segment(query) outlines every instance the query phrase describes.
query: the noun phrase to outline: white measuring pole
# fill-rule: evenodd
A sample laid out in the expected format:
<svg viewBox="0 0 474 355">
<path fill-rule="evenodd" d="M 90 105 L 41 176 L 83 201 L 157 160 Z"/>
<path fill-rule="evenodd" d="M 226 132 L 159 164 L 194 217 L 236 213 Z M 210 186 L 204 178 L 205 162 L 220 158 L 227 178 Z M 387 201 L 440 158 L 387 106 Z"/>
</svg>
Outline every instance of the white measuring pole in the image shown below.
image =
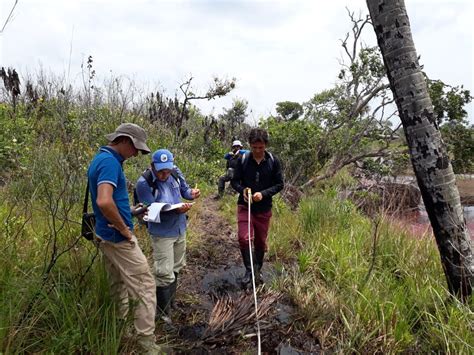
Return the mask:
<svg viewBox="0 0 474 355">
<path fill-rule="evenodd" d="M 258 311 L 257 295 L 256 290 L 255 277 L 253 259 L 252 251 L 251 232 L 251 208 L 252 196 L 251 189 L 247 189 L 248 195 L 248 236 L 249 248 L 250 260 L 252 276 L 252 281 L 254 300 L 255 310 L 255 314 L 257 322 L 257 328 L 258 350 L 258 355 L 261 355 L 261 338 L 259 322 Z"/>
</svg>

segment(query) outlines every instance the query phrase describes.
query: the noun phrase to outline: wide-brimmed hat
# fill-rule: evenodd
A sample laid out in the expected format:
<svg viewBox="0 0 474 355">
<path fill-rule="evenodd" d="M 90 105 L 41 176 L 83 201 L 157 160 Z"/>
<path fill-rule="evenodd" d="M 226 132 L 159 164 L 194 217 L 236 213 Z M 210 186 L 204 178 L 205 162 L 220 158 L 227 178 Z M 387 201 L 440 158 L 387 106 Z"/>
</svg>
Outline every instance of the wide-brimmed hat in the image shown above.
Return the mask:
<svg viewBox="0 0 474 355">
<path fill-rule="evenodd" d="M 169 150 L 165 149 L 160 149 L 156 151 L 155 151 L 152 156 L 152 162 L 155 169 L 157 171 L 168 169 L 170 170 L 174 168 L 174 159 L 173 155 Z"/>
<path fill-rule="evenodd" d="M 235 146 L 243 147 L 243 146 L 240 140 L 234 140 L 232 144 L 232 147 L 237 147 Z"/>
<path fill-rule="evenodd" d="M 132 123 L 123 123 L 116 128 L 115 132 L 105 135 L 109 142 L 114 141 L 117 137 L 124 136 L 129 137 L 132 141 L 135 148 L 139 150 L 144 154 L 148 154 L 152 151 L 149 148 L 146 143 L 147 135 L 144 129 L 137 125 Z"/>
</svg>

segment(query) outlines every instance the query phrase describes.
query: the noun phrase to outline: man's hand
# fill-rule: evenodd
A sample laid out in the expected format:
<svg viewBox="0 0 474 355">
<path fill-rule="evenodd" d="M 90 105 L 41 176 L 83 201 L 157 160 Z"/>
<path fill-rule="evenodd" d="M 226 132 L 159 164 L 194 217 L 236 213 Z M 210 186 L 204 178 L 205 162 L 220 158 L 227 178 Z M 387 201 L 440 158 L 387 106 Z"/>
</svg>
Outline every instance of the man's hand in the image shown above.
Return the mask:
<svg viewBox="0 0 474 355">
<path fill-rule="evenodd" d="M 247 202 L 248 202 L 249 192 L 250 194 L 251 189 L 247 187 L 247 188 L 244 189 L 243 192 L 244 201 Z M 252 204 L 252 197 L 251 195 L 251 201 L 250 201 Z"/>
<path fill-rule="evenodd" d="M 111 228 L 118 230 L 122 236 L 124 236 L 127 240 L 131 240 L 133 236 L 132 232 L 124 222 L 121 216 L 113 199 L 114 186 L 107 183 L 103 183 L 98 186 L 97 189 L 98 196 L 96 201 L 97 205 L 106 219 L 110 222 L 108 225 Z"/>
<path fill-rule="evenodd" d="M 127 227 L 120 229 L 116 227 L 116 226 L 112 224 L 108 224 L 108 227 L 113 228 L 119 231 L 120 234 L 128 240 L 130 241 L 133 237 L 133 234 L 129 227 Z"/>
<path fill-rule="evenodd" d="M 196 188 L 195 189 L 191 189 L 191 195 L 193 199 L 195 199 L 200 197 L 200 190 Z"/>
<path fill-rule="evenodd" d="M 182 207 L 176 210 L 179 213 L 186 213 L 191 208 L 192 204 L 190 203 L 184 203 Z"/>
<path fill-rule="evenodd" d="M 262 200 L 263 198 L 263 194 L 262 196 L 261 192 L 257 192 L 253 194 L 252 199 L 254 202 L 258 202 Z"/>
</svg>

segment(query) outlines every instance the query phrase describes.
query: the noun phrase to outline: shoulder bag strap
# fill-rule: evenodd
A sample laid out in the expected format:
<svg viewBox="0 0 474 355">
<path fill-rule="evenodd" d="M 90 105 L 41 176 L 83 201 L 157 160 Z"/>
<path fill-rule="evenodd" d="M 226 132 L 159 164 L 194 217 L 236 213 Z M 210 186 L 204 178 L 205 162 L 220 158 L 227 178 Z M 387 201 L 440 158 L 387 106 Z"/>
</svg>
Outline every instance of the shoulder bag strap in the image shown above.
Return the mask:
<svg viewBox="0 0 474 355">
<path fill-rule="evenodd" d="M 84 202 L 83 209 L 83 213 L 87 213 L 88 206 L 89 190 L 89 179 L 87 179 L 87 186 L 85 192 Z"/>
</svg>

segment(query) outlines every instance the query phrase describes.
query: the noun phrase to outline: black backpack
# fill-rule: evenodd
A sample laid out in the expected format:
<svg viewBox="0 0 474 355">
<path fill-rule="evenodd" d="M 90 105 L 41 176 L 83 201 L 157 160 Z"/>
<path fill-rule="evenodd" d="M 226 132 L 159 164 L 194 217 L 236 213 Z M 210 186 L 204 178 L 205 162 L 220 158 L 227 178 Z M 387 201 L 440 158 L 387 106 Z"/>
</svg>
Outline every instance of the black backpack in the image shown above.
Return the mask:
<svg viewBox="0 0 474 355">
<path fill-rule="evenodd" d="M 242 167 L 242 171 L 245 171 L 248 165 L 248 162 L 249 160 L 247 156 L 251 153 L 249 152 L 243 154 L 241 159 Z M 266 151 L 267 152 L 270 158 L 269 166 L 271 171 L 273 172 L 274 163 L 274 159 L 275 160 L 273 156 L 270 152 Z"/>
<path fill-rule="evenodd" d="M 151 169 L 147 168 L 141 175 L 145 180 L 151 189 L 153 197 L 154 195 L 155 197 L 156 190 L 157 190 L 155 185 L 153 182 L 153 173 Z M 171 175 L 180 185 L 180 179 L 178 173 L 174 168 L 172 171 L 171 169 Z M 136 187 L 134 187 L 133 192 L 133 199 L 134 205 L 136 205 L 140 202 L 138 196 L 136 192 Z"/>
</svg>

